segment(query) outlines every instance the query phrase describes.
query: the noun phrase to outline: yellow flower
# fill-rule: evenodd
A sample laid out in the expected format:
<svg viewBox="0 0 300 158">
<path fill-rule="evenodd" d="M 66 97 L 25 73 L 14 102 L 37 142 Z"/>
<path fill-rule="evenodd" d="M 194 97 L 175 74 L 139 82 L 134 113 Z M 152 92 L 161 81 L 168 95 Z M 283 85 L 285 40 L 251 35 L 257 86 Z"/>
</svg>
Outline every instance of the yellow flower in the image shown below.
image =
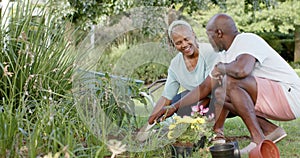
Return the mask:
<svg viewBox="0 0 300 158">
<path fill-rule="evenodd" d="M 191 125 L 191 129 L 192 129 L 196 128 L 197 130 L 197 126 L 193 125 Z"/>
<path fill-rule="evenodd" d="M 174 129 L 176 126 L 176 124 L 170 124 L 169 129 L 170 130 Z"/>
<path fill-rule="evenodd" d="M 185 116 L 180 120 L 181 122 L 179 123 L 186 123 L 191 124 L 192 123 L 196 123 L 196 120 L 189 116 Z"/>
<path fill-rule="evenodd" d="M 175 116 L 173 117 L 174 121 L 173 123 L 169 125 L 169 131 L 167 135 L 168 138 L 171 139 L 176 139 L 176 141 L 181 142 L 188 142 L 195 143 L 200 140 L 200 138 L 204 135 L 208 135 L 207 132 L 208 134 L 210 130 L 210 126 L 206 126 L 208 125 L 206 124 L 210 122 L 210 120 L 207 121 L 205 116 L 196 115 L 194 116 L 185 116 L 181 117 L 179 116 Z"/>
<path fill-rule="evenodd" d="M 174 120 L 177 120 L 182 118 L 179 116 L 173 116 Z"/>
<path fill-rule="evenodd" d="M 201 127 L 199 125 L 195 125 L 195 127 L 194 125 L 195 131 L 200 131 Z"/>
<path fill-rule="evenodd" d="M 203 118 L 198 117 L 194 120 L 196 120 L 196 122 L 201 124 L 205 123 L 205 119 Z"/>
<path fill-rule="evenodd" d="M 173 131 L 169 131 L 167 135 L 168 139 L 173 139 L 172 135 L 173 133 Z"/>
</svg>

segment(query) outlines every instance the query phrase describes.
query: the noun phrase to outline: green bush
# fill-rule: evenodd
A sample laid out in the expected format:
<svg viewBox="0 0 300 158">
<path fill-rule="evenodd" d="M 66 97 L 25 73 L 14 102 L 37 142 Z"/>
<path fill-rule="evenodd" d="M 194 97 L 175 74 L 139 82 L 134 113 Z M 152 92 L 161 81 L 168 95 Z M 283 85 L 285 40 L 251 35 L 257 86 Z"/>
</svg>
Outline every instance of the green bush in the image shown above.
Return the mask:
<svg viewBox="0 0 300 158">
<path fill-rule="evenodd" d="M 296 62 L 290 62 L 289 64 L 295 69 L 300 69 L 300 61 Z"/>
<path fill-rule="evenodd" d="M 272 48 L 273 48 L 287 61 L 293 61 L 294 55 L 294 34 L 286 34 L 275 32 L 259 32 L 258 34 L 270 44 Z"/>
<path fill-rule="evenodd" d="M 166 48 L 160 45 L 160 43 L 152 42 L 141 44 L 137 43 L 135 47 L 127 47 L 126 43 L 118 47 L 113 47 L 110 51 L 104 52 L 99 61 L 97 71 L 103 72 L 107 72 L 112 74 L 126 77 L 131 78 L 143 80 L 147 84 L 151 83 L 159 79 L 167 77 L 167 72 L 169 64 L 171 60 L 174 56 L 174 54 L 170 53 Z"/>
</svg>

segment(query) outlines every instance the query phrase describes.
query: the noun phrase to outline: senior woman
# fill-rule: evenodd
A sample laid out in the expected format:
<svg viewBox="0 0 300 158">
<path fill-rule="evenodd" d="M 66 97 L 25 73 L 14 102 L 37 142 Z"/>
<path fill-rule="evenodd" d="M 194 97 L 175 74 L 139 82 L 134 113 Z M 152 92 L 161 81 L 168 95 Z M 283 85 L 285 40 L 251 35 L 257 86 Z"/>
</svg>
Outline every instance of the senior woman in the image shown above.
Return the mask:
<svg viewBox="0 0 300 158">
<path fill-rule="evenodd" d="M 190 91 L 196 87 L 204 81 L 211 71 L 215 64 L 215 61 L 218 55 L 209 43 L 200 43 L 197 41 L 197 37 L 190 24 L 185 21 L 181 20 L 176 20 L 171 23 L 168 29 L 168 35 L 171 41 L 173 47 L 175 47 L 178 53 L 172 60 L 168 69 L 168 75 L 166 83 L 162 95 L 156 104 L 148 120 L 149 124 L 153 124 L 155 118 L 155 114 L 162 109 L 162 107 L 170 105 L 175 102 L 181 98 Z M 186 115 L 190 115 L 191 111 L 191 105 L 183 108 L 178 109 L 176 113 L 181 116 Z M 198 102 L 206 107 L 210 104 L 210 96 L 206 97 Z M 186 90 L 178 94 L 180 87 L 182 87 Z"/>
</svg>

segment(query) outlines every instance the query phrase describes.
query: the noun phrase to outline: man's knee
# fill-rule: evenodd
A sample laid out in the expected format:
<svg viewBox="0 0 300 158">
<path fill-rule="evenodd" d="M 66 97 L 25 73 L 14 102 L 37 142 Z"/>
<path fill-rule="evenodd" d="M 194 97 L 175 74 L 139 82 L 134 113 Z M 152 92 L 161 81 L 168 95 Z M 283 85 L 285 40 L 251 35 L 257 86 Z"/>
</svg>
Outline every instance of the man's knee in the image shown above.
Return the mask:
<svg viewBox="0 0 300 158">
<path fill-rule="evenodd" d="M 253 76 L 249 76 L 241 79 L 237 79 L 230 76 L 226 75 L 223 80 L 223 87 L 226 88 L 226 91 L 235 90 L 233 89 L 240 88 L 244 88 L 245 90 L 245 87 L 250 87 L 248 86 L 256 82 L 254 77 Z"/>
<path fill-rule="evenodd" d="M 240 79 L 237 79 L 229 76 L 225 76 L 223 80 L 223 86 L 226 91 L 227 95 L 230 96 L 232 94 L 236 95 L 236 92 L 239 92 L 240 89 L 244 89 L 245 90 L 249 93 L 255 93 L 257 89 L 256 81 L 254 76 L 248 76 L 244 78 Z"/>
<path fill-rule="evenodd" d="M 230 90 L 230 89 L 238 87 L 240 82 L 242 81 L 240 79 L 236 79 L 227 75 L 226 75 L 223 80 L 223 87 L 227 89 L 225 90 Z"/>
<path fill-rule="evenodd" d="M 223 105 L 225 101 L 226 93 L 225 89 L 223 87 L 219 87 L 215 89 L 214 93 L 215 103 L 219 105 Z"/>
</svg>

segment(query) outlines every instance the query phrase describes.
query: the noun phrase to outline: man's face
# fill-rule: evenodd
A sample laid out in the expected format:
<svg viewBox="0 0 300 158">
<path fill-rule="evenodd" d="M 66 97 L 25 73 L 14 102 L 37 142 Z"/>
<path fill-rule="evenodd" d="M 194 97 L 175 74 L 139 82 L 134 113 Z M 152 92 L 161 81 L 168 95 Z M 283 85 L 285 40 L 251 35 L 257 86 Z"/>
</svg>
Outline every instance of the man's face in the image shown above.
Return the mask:
<svg viewBox="0 0 300 158">
<path fill-rule="evenodd" d="M 206 29 L 206 33 L 208 37 L 208 39 L 210 43 L 216 52 L 223 51 L 223 48 L 221 46 L 220 40 L 219 40 L 217 36 L 218 36 L 218 33 L 216 29 L 210 25 L 207 25 Z"/>
</svg>

